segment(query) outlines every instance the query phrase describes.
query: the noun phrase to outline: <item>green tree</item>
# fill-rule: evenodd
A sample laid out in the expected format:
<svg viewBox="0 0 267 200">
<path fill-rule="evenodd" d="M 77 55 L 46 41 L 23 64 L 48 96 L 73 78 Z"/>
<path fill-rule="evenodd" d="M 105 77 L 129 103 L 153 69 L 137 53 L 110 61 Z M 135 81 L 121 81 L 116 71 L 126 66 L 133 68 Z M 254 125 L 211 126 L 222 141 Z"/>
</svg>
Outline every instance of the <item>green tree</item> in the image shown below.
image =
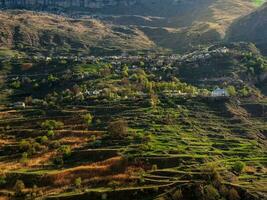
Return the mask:
<svg viewBox="0 0 267 200">
<path fill-rule="evenodd" d="M 227 89 L 228 94 L 231 96 L 236 96 L 237 93 L 235 87 L 233 86 L 228 86 Z"/>
<path fill-rule="evenodd" d="M 89 113 L 83 116 L 84 121 L 88 127 L 89 126 L 91 125 L 93 120 L 93 116 Z"/>
<path fill-rule="evenodd" d="M 128 77 L 128 67 L 126 66 L 124 66 L 122 70 L 122 76 L 124 77 Z"/>
<path fill-rule="evenodd" d="M 240 161 L 236 161 L 238 162 L 235 162 L 233 166 L 232 167 L 232 168 L 235 172 L 240 173 L 244 170 L 245 166 L 246 166 L 244 162 Z"/>
<path fill-rule="evenodd" d="M 28 154 L 29 153 L 26 152 L 22 153 L 22 158 L 21 156 L 20 162 L 25 164 L 26 163 L 28 162 Z"/>
<path fill-rule="evenodd" d="M 42 128 L 47 130 L 51 130 L 58 129 L 64 126 L 65 125 L 61 122 L 54 120 L 47 120 L 45 121 L 41 124 L 41 126 Z"/>
<path fill-rule="evenodd" d="M 71 154 L 71 150 L 70 146 L 66 145 L 61 146 L 58 150 L 59 152 L 60 153 L 64 156 L 70 156 Z"/>
<path fill-rule="evenodd" d="M 76 178 L 74 183 L 76 188 L 80 188 L 82 184 L 82 180 L 79 176 L 78 178 Z"/>
<path fill-rule="evenodd" d="M 128 125 L 127 121 L 126 121 L 123 119 L 118 119 L 118 120 L 110 122 L 108 126 L 108 131 L 111 137 L 114 138 L 121 138 L 126 135 L 128 134 Z"/>
</svg>

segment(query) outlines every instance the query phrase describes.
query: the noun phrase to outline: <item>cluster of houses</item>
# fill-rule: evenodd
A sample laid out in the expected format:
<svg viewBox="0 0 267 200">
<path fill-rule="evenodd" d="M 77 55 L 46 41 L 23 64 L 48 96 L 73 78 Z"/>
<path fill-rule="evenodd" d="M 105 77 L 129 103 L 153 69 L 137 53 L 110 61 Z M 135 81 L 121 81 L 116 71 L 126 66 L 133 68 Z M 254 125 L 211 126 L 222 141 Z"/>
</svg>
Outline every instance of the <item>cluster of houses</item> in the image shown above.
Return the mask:
<svg viewBox="0 0 267 200">
<path fill-rule="evenodd" d="M 203 61 L 211 58 L 215 56 L 222 56 L 228 53 L 229 53 L 230 50 L 229 49 L 225 47 L 220 47 L 222 48 L 218 48 L 211 50 L 209 49 L 200 51 L 196 51 L 192 53 L 182 56 L 180 61 L 187 62 L 192 62 Z"/>
<path fill-rule="evenodd" d="M 213 98 L 217 98 L 228 97 L 230 96 L 226 89 L 220 88 L 215 88 L 211 93 L 210 97 Z M 185 93 L 184 93 L 178 90 L 164 90 L 162 94 L 166 96 L 173 97 L 182 96 L 186 96 L 189 94 Z M 84 95 L 88 97 L 96 96 L 100 96 L 103 92 L 103 90 L 99 90 L 95 89 L 97 90 L 90 90 L 92 91 L 86 90 L 85 92 L 81 92 L 76 96 L 83 95 Z M 26 104 L 23 102 L 17 102 L 10 104 L 11 105 L 9 106 L 15 109 L 22 109 L 26 108 Z M 37 99 L 33 99 L 32 105 L 33 104 L 41 104 L 42 102 L 42 100 Z M 138 96 L 142 96 L 144 97 L 148 95 L 140 91 L 138 94 Z M 127 97 L 123 98 L 125 99 L 129 98 Z"/>
</svg>

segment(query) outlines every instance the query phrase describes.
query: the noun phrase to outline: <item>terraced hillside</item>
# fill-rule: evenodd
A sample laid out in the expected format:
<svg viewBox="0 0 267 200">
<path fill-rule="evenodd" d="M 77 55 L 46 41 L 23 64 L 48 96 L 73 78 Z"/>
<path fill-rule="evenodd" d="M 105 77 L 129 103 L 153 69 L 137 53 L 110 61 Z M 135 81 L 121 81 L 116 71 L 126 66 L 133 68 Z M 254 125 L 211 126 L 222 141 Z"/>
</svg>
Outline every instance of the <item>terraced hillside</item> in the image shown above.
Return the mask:
<svg viewBox="0 0 267 200">
<path fill-rule="evenodd" d="M 212 97 L 211 92 L 218 82 L 206 84 L 193 84 L 182 82 L 182 74 L 177 74 L 177 61 L 192 58 L 188 55 L 183 58 L 178 58 L 169 63 L 174 58 L 126 57 L 94 58 L 87 60 L 64 58 L 39 59 L 15 58 L 1 62 L 0 151 L 1 186 L 0 195 L 1 199 L 70 199 L 137 200 L 142 199 L 153 200 L 184 199 L 188 200 L 203 199 L 225 199 L 229 200 L 248 199 L 266 199 L 266 168 L 267 164 L 266 145 L 267 124 L 266 119 L 267 98 L 253 85 L 245 85 L 246 95 L 242 87 L 234 82 L 219 85 L 229 91 L 230 97 Z"/>
<path fill-rule="evenodd" d="M 100 102 L 90 106 L 75 105 L 63 107 L 59 110 L 29 107 L 23 110 L 1 109 L 1 162 L 0 166 L 5 176 L 5 190 L 1 190 L 2 195 L 14 194 L 12 188 L 19 179 L 27 186 L 24 192 L 33 195 L 37 198 L 42 196 L 48 199 L 98 199 L 104 195 L 109 199 L 116 199 L 119 195 L 124 199 L 153 198 L 167 190 L 163 196 L 173 195 L 171 191 L 181 188 L 184 198 L 192 199 L 196 198 L 193 188 L 190 198 L 186 188 L 190 186 L 197 187 L 209 184 L 211 170 L 215 167 L 221 177 L 222 184 L 229 188 L 237 188 L 242 199 L 248 196 L 247 192 L 262 199 L 265 194 L 266 174 L 266 114 L 262 113 L 266 107 L 266 103 L 243 102 L 238 106 L 233 102 L 226 100 L 213 100 L 193 98 L 162 98 L 159 106 L 155 110 L 145 105 L 144 100 L 134 101 L 122 101 L 114 103 L 106 103 Z M 106 119 L 121 118 L 127 120 L 131 129 L 130 135 L 123 139 L 110 139 L 104 127 L 90 127 L 88 131 L 80 115 L 87 113 L 94 113 L 94 117 L 104 123 Z M 55 136 L 48 140 L 44 140 L 45 130 L 40 128 L 40 123 L 48 119 L 63 122 L 64 126 L 55 131 Z M 60 149 L 67 146 L 71 148 L 71 154 L 64 157 L 64 164 L 56 165 L 54 159 L 60 156 Z M 246 163 L 246 167 L 240 175 L 231 172 L 233 167 L 238 160 Z M 35 152 L 24 160 L 20 153 L 29 148 L 34 148 Z M 253 106 L 263 108 L 257 113 L 249 113 L 248 107 L 253 108 Z M 81 186 L 76 186 L 77 178 L 82 180 Z M 31 141 L 33 147 L 28 147 L 26 141 Z"/>
</svg>

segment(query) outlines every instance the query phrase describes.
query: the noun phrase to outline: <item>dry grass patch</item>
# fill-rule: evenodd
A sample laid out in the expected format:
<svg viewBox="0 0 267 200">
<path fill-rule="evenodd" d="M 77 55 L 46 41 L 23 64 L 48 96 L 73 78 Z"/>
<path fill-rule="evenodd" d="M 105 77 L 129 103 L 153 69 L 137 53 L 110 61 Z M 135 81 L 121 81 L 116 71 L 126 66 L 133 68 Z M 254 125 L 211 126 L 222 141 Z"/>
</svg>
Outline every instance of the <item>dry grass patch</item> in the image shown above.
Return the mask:
<svg viewBox="0 0 267 200">
<path fill-rule="evenodd" d="M 90 179 L 94 177 L 103 176 L 107 176 L 116 172 L 113 171 L 114 166 L 120 170 L 123 170 L 123 163 L 124 159 L 122 157 L 118 156 L 119 157 L 114 157 L 101 162 L 97 162 L 93 164 L 85 165 L 80 166 L 60 171 L 60 172 L 52 174 L 47 175 L 48 177 L 54 185 L 68 185 L 72 183 L 73 183 L 76 178 L 80 177 L 84 180 L 85 179 Z"/>
</svg>

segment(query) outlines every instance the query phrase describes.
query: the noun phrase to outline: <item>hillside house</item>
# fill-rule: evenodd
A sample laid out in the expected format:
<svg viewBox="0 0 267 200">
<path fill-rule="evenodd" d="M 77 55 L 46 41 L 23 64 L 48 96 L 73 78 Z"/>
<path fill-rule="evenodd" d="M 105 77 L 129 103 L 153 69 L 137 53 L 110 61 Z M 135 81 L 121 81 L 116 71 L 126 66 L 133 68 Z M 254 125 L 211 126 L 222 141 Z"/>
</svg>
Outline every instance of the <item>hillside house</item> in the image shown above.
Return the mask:
<svg viewBox="0 0 267 200">
<path fill-rule="evenodd" d="M 226 89 L 216 88 L 216 89 L 212 91 L 211 96 L 214 97 L 228 97 L 229 95 L 229 94 Z"/>
<path fill-rule="evenodd" d="M 16 102 L 10 105 L 12 106 L 12 107 L 16 109 L 24 109 L 26 106 L 27 105 L 23 102 Z"/>
</svg>

